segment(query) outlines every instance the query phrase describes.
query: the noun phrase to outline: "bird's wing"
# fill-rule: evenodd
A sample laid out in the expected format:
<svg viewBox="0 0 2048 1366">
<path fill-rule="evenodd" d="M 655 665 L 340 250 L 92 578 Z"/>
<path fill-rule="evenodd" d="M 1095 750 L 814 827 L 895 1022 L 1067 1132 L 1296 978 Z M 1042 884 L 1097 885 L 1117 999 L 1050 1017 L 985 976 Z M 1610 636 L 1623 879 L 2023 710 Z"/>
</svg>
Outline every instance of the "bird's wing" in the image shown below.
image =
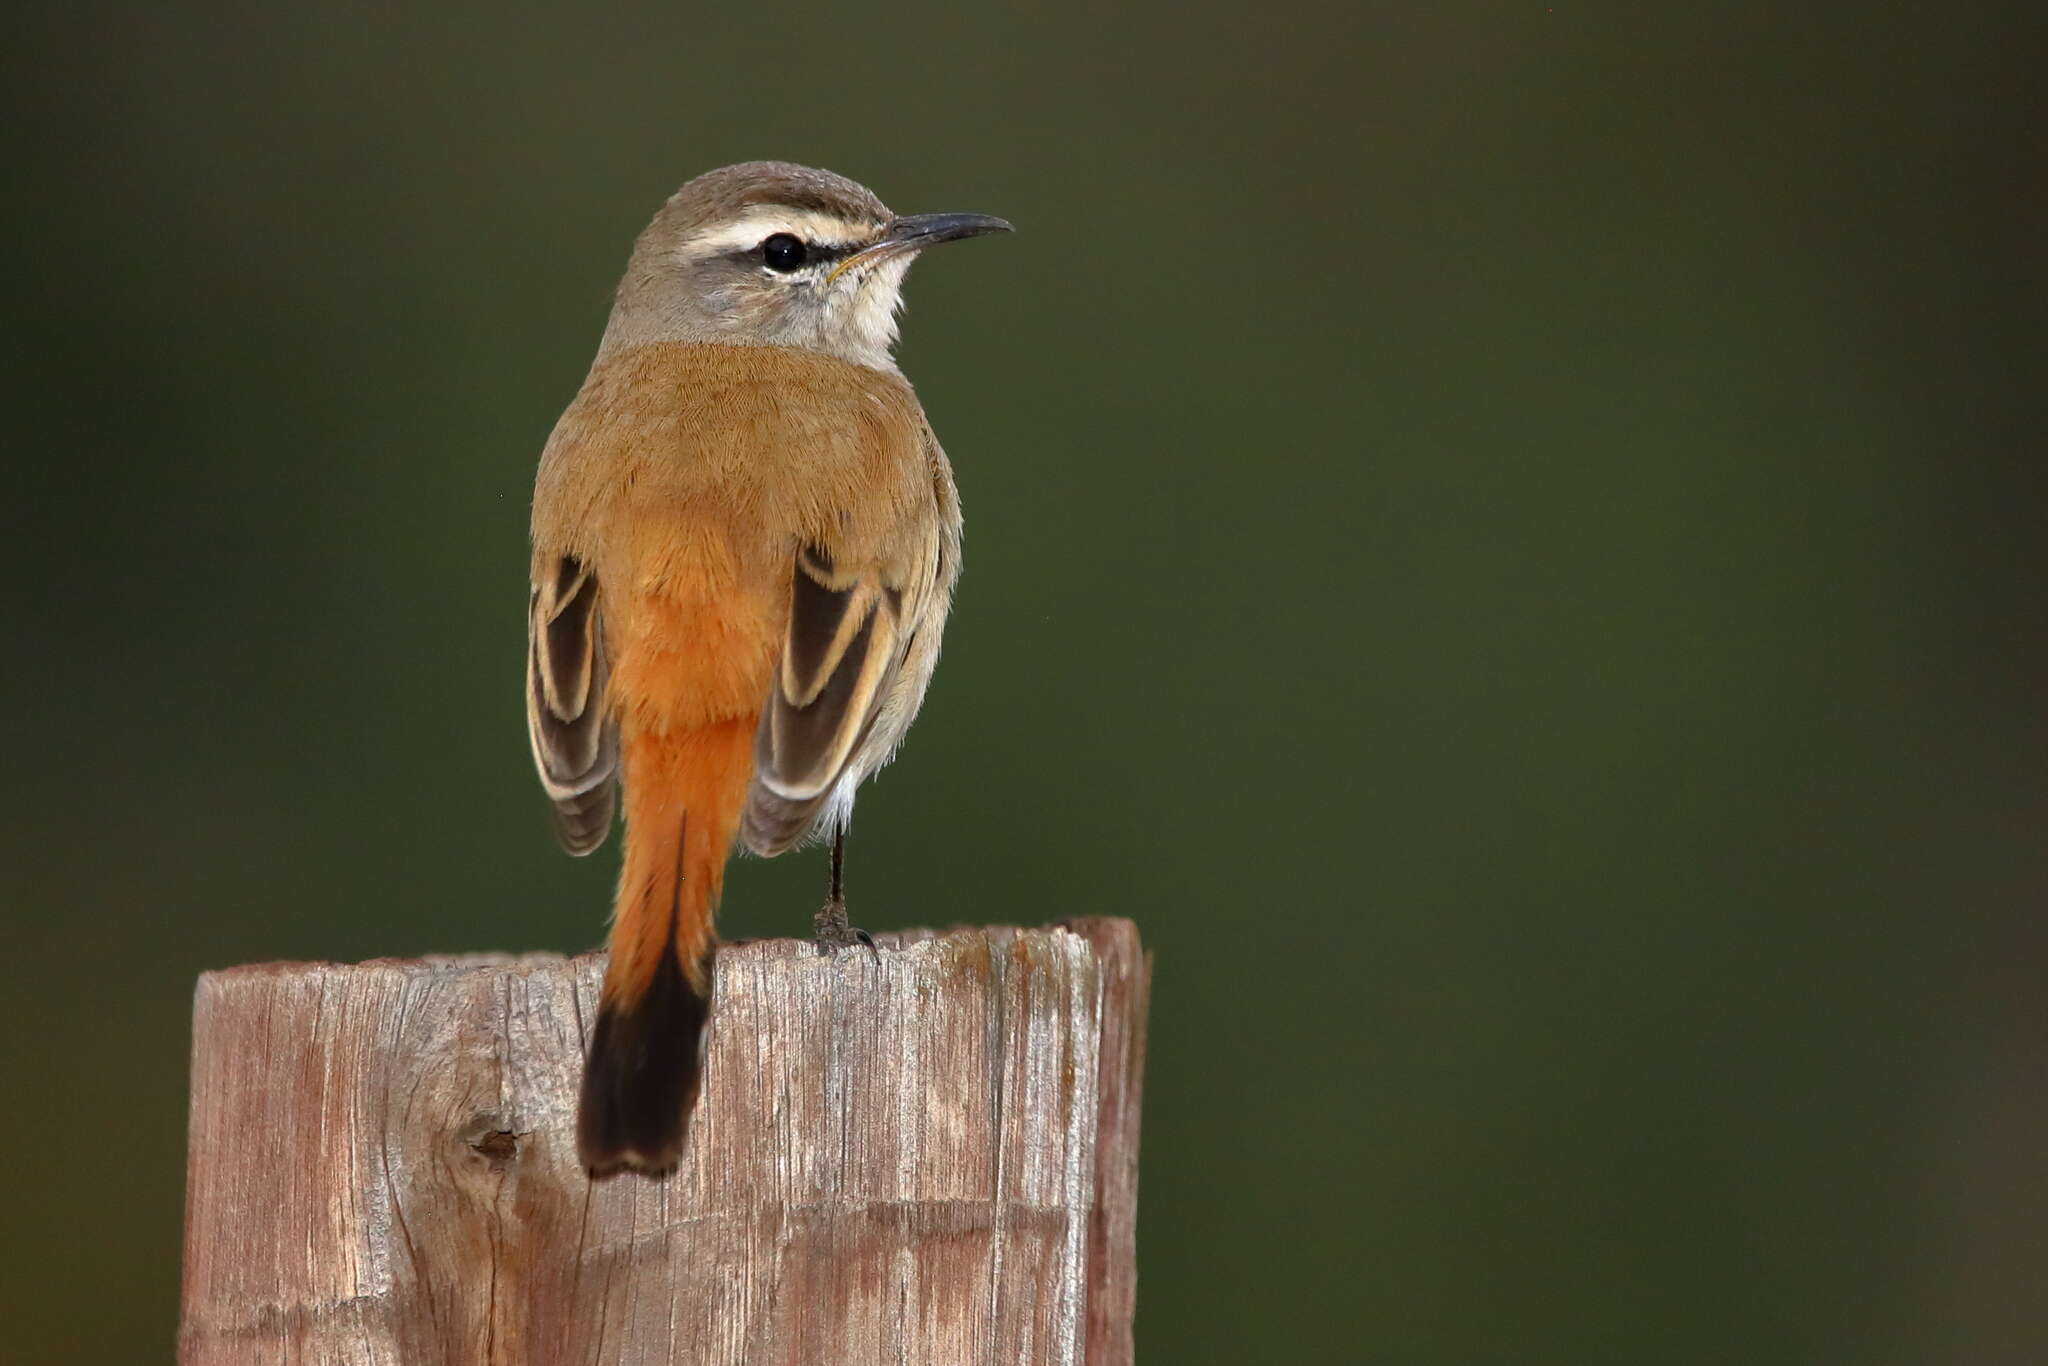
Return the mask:
<svg viewBox="0 0 2048 1366">
<path fill-rule="evenodd" d="M 558 840 L 570 854 L 585 855 L 600 846 L 609 832 L 616 805 L 618 746 L 617 726 L 605 703 L 607 668 L 597 581 L 593 573 L 572 556 L 542 558 L 530 597 L 527 708 L 531 746 L 541 781 L 553 805 L 553 823 Z"/>
<path fill-rule="evenodd" d="M 779 666 L 757 730 L 754 778 L 741 831 L 747 845 L 760 854 L 778 853 L 804 840 L 849 764 L 874 746 L 889 749 L 909 720 L 902 697 L 906 657 L 919 661 L 930 651 L 916 648 L 934 600 L 932 589 L 939 574 L 934 552 L 912 555 L 903 573 L 876 566 L 838 565 L 828 551 L 813 545 L 798 552 L 792 565 L 789 620 Z M 875 736 L 878 723 L 893 734 Z"/>
</svg>

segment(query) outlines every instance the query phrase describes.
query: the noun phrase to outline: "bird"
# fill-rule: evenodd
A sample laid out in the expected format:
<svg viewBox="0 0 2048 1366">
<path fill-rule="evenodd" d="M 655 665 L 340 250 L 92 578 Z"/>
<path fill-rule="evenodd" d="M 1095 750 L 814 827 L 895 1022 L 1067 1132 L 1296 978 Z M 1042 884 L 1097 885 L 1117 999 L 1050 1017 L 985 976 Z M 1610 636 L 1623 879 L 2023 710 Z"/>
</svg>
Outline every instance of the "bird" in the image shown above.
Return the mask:
<svg viewBox="0 0 2048 1366">
<path fill-rule="evenodd" d="M 1012 228 L 1002 218 L 970 213 L 894 215 L 871 190 L 832 171 L 758 160 L 692 178 L 664 203 L 634 244 L 589 372 L 543 446 L 532 502 L 526 698 L 530 744 L 560 845 L 573 856 L 593 853 L 622 815 L 623 848 L 603 978 L 578 1101 L 577 1156 L 593 1180 L 628 1170 L 658 1178 L 680 1162 L 700 1081 L 713 978 L 714 916 L 733 847 L 772 857 L 816 839 L 831 841 L 830 883 L 813 929 L 827 951 L 873 941 L 850 925 L 842 881 L 846 832 L 859 784 L 892 758 L 924 701 L 961 565 L 961 510 L 951 467 L 893 353 L 905 273 L 926 248 Z"/>
</svg>

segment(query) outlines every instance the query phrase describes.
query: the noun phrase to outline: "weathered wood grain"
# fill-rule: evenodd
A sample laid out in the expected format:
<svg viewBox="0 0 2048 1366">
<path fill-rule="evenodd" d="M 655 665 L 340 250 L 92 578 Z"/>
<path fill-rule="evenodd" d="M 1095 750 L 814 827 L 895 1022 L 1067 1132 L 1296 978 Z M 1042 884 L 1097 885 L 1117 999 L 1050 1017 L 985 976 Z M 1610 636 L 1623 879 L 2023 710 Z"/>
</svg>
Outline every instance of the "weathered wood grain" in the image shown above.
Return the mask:
<svg viewBox="0 0 2048 1366">
<path fill-rule="evenodd" d="M 882 936 L 880 958 L 779 940 L 722 949 L 704 1089 L 684 1164 L 669 1180 L 588 1182 L 574 1158 L 572 1105 L 603 960 L 534 955 L 249 966 L 202 976 L 196 1001 L 181 1360 L 191 1366 L 278 1362 L 413 1365 L 486 1363 L 932 1363 L 1126 1363 L 1131 1357 L 1137 1138 L 1148 964 L 1129 922 L 1096 919 L 1030 931 L 1001 928 Z"/>
</svg>

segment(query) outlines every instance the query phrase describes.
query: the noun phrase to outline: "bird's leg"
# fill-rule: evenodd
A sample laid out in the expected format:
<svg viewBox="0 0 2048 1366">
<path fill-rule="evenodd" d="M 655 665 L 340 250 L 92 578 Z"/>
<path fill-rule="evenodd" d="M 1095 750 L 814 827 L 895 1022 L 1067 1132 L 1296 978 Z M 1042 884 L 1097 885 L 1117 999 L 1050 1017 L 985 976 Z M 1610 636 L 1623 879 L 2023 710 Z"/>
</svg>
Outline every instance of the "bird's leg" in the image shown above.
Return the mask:
<svg viewBox="0 0 2048 1366">
<path fill-rule="evenodd" d="M 857 943 L 865 946 L 879 957 L 874 941 L 867 931 L 851 926 L 844 895 L 843 872 L 846 833 L 843 824 L 835 832 L 832 845 L 830 883 L 827 901 L 814 918 L 814 928 L 822 952 L 828 953 Z"/>
</svg>

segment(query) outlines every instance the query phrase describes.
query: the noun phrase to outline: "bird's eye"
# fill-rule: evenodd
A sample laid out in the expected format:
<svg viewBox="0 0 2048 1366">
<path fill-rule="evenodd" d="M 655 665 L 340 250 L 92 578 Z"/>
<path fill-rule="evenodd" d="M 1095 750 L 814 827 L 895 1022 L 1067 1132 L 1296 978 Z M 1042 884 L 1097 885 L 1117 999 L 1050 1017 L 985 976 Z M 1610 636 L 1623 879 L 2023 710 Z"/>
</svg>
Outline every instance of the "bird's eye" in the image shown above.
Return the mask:
<svg viewBox="0 0 2048 1366">
<path fill-rule="evenodd" d="M 803 265 L 807 257 L 806 244 L 800 239 L 788 233 L 776 233 L 766 238 L 761 244 L 760 249 L 764 263 L 770 268 L 779 272 L 794 271 Z"/>
</svg>

